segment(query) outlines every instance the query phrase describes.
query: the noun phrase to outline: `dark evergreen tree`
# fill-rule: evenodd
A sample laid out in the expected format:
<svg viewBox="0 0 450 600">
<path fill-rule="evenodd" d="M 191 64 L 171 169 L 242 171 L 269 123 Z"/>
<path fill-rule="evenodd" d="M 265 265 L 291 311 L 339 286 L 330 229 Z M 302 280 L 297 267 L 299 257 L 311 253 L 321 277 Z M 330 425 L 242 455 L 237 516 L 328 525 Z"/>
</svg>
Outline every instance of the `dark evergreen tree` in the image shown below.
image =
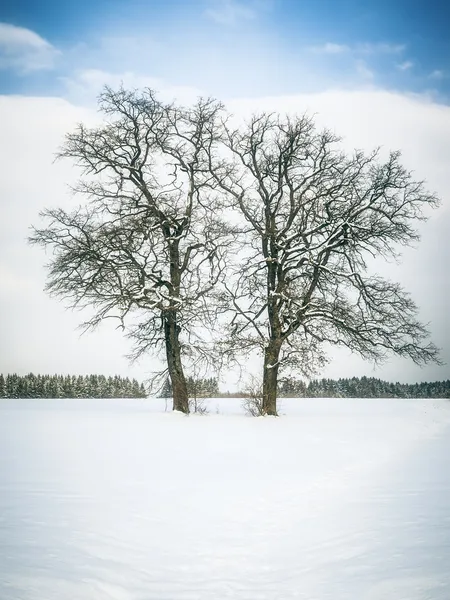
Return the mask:
<svg viewBox="0 0 450 600">
<path fill-rule="evenodd" d="M 171 398 L 172 396 L 172 387 L 171 382 L 169 377 L 167 377 L 164 382 L 158 395 L 158 397 L 163 398 Z"/>
<path fill-rule="evenodd" d="M 146 393 L 143 384 L 139 384 L 136 380 L 123 379 L 117 376 L 113 377 L 108 377 L 93 375 L 86 376 L 36 375 L 30 373 L 24 377 L 16 374 L 0 375 L 0 398 L 87 398 L 102 397 L 106 398 L 119 397 L 145 397 Z"/>
</svg>

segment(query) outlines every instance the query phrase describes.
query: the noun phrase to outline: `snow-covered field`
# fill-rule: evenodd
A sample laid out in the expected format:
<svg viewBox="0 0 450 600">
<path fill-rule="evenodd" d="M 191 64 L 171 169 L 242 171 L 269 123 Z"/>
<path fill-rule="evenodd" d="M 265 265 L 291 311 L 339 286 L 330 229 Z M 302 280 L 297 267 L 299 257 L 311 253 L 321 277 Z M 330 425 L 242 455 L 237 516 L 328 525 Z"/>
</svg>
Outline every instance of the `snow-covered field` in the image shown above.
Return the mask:
<svg viewBox="0 0 450 600">
<path fill-rule="evenodd" d="M 290 600 L 449 600 L 450 589 L 450 401 L 425 400 L 281 400 L 282 419 L 244 417 L 238 399 L 210 400 L 210 415 L 202 417 L 165 413 L 162 400 L 0 400 L 0 600 Z"/>
</svg>

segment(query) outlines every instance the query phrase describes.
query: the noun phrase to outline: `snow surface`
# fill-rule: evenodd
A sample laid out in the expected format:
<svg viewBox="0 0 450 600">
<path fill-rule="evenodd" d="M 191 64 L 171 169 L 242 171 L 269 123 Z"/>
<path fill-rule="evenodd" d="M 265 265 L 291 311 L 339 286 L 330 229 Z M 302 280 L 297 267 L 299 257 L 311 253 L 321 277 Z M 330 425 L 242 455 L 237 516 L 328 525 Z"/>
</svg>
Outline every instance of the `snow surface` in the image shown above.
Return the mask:
<svg viewBox="0 0 450 600">
<path fill-rule="evenodd" d="M 450 401 L 322 399 L 281 400 L 282 419 L 244 417 L 237 399 L 210 400 L 209 416 L 164 413 L 164 400 L 0 400 L 0 599 L 5 600 L 285 600 L 446 600 L 450 599 Z"/>
</svg>

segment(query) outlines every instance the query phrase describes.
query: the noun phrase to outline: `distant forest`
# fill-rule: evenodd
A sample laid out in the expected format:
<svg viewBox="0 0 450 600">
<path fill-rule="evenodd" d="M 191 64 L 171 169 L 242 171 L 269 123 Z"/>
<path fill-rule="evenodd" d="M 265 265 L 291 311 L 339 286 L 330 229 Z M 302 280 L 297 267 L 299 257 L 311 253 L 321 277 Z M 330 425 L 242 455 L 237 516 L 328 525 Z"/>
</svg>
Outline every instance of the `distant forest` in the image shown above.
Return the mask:
<svg viewBox="0 0 450 600">
<path fill-rule="evenodd" d="M 278 393 L 280 397 L 327 397 L 376 398 L 450 398 L 450 380 L 435 382 L 425 382 L 413 384 L 392 383 L 375 378 L 364 377 L 342 378 L 337 380 L 327 379 L 313 380 L 307 384 L 301 380 L 293 378 L 286 378 L 279 383 L 279 389 Z"/>
<path fill-rule="evenodd" d="M 143 384 L 139 384 L 136 379 L 123 378 L 119 376 L 109 377 L 98 375 L 77 376 L 73 375 L 35 375 L 31 373 L 25 376 L 20 376 L 16 374 L 9 374 L 5 377 L 0 373 L 0 398 L 142 398 L 148 396 Z"/>
<path fill-rule="evenodd" d="M 313 380 L 308 383 L 296 378 L 286 378 L 280 381 L 278 387 L 278 397 L 305 397 L 309 398 L 319 397 L 392 398 L 450 398 L 450 380 L 445 381 L 410 384 L 393 383 L 374 378 L 363 377 L 359 378 L 342 378 L 338 380 L 328 379 L 321 379 Z M 219 392 L 218 382 L 215 378 L 195 379 L 188 377 L 187 382 L 189 397 L 212 397 L 216 396 L 229 397 L 244 397 L 246 392 L 230 393 Z M 161 397 L 172 397 L 171 380 L 167 379 L 159 395 Z"/>
<path fill-rule="evenodd" d="M 200 398 L 217 397 L 225 395 L 220 393 L 217 378 L 195 378 L 188 376 L 190 377 L 186 377 L 186 383 L 189 397 L 193 399 L 195 397 Z M 167 377 L 157 397 L 168 398 L 172 398 L 172 387 L 170 379 Z"/>
<path fill-rule="evenodd" d="M 118 376 L 88 375 L 84 376 L 66 375 L 35 375 L 31 373 L 25 376 L 14 374 L 5 376 L 0 373 L 0 398 L 143 398 L 147 396 L 145 386 L 136 380 Z M 313 380 L 308 383 L 296 378 L 285 378 L 279 382 L 278 397 L 313 397 L 396 398 L 450 398 L 450 380 L 409 384 L 393 383 L 374 378 L 362 377 L 361 378 L 321 379 Z M 199 378 L 187 377 L 187 383 L 189 396 L 198 398 L 217 397 L 246 397 L 245 392 L 232 393 L 220 392 L 217 378 Z M 170 381 L 168 378 L 157 396 L 167 398 L 172 396 Z"/>
</svg>

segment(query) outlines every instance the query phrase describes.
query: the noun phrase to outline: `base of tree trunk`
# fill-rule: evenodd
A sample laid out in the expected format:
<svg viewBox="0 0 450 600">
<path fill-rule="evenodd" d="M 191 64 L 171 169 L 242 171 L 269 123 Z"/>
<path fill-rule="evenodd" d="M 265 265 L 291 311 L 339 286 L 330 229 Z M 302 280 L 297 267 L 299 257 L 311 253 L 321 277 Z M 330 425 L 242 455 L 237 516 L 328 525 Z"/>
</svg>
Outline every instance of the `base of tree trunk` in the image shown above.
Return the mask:
<svg viewBox="0 0 450 600">
<path fill-rule="evenodd" d="M 277 409 L 277 397 L 278 371 L 279 365 L 278 363 L 281 346 L 280 342 L 276 341 L 271 343 L 265 350 L 264 361 L 263 388 L 263 414 L 270 416 L 278 416 Z"/>
</svg>

